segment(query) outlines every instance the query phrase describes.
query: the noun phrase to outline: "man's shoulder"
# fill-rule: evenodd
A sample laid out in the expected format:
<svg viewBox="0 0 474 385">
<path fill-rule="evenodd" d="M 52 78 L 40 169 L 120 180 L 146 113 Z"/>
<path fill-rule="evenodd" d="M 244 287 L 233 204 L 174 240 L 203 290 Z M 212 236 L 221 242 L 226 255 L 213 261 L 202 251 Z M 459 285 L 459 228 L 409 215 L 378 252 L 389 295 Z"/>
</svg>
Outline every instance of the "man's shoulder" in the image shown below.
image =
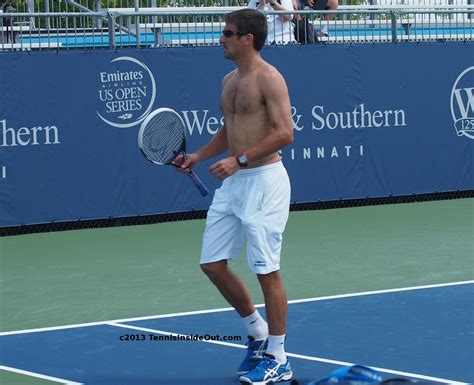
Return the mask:
<svg viewBox="0 0 474 385">
<path fill-rule="evenodd" d="M 257 80 L 266 82 L 269 81 L 282 80 L 283 78 L 282 74 L 272 65 L 266 62 L 264 62 L 264 64 L 256 70 L 256 72 Z"/>
<path fill-rule="evenodd" d="M 276 68 L 269 64 L 267 69 L 259 71 L 256 78 L 256 82 L 259 88 L 263 94 L 267 94 L 277 92 L 282 92 L 287 87 L 286 82 L 283 76 Z"/>
<path fill-rule="evenodd" d="M 234 76 L 237 70 L 238 69 L 235 69 L 231 71 L 224 76 L 223 81 L 225 83 Z"/>
</svg>

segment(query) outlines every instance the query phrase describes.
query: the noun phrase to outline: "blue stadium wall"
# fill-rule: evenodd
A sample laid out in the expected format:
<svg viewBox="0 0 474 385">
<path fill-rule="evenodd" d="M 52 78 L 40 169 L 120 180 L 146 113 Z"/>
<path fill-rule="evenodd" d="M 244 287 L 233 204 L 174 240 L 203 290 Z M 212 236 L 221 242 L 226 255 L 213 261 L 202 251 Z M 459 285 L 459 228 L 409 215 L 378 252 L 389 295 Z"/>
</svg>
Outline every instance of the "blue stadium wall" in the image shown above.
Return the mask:
<svg viewBox="0 0 474 385">
<path fill-rule="evenodd" d="M 206 143 L 218 129 L 222 121 L 219 100 L 222 78 L 235 64 L 224 59 L 221 47 L 194 48 L 1 53 L 0 58 L 0 227 L 63 221 L 132 216 L 207 209 L 214 194 L 203 199 L 188 180 L 170 167 L 156 166 L 144 159 L 137 146 L 137 135 L 140 123 L 149 112 L 160 107 L 169 107 L 178 111 L 187 124 L 189 147 L 191 151 Z M 288 82 L 296 141 L 281 152 L 292 182 L 292 203 L 391 196 L 474 189 L 473 167 L 474 125 L 474 43 L 425 43 L 421 44 L 281 47 L 266 47 L 262 55 L 281 71 Z M 197 171 L 212 191 L 220 185 L 208 171 L 211 161 L 198 166 Z"/>
</svg>

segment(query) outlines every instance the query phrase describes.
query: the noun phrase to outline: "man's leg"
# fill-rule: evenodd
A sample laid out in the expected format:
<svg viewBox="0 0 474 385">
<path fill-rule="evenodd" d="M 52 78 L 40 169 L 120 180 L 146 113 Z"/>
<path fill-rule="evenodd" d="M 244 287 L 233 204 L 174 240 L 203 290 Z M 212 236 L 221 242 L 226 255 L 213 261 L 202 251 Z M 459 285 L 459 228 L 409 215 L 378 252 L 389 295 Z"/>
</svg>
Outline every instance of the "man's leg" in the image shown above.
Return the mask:
<svg viewBox="0 0 474 385">
<path fill-rule="evenodd" d="M 269 336 L 267 353 L 273 355 L 279 363 L 284 363 L 286 360 L 286 356 L 284 350 L 284 343 L 286 331 L 286 324 L 288 308 L 287 301 L 287 297 L 283 282 L 279 271 L 275 271 L 266 275 L 260 274 L 257 275 L 264 295 L 266 310 L 266 314 L 269 330 Z"/>
<path fill-rule="evenodd" d="M 287 317 L 287 297 L 280 273 L 280 260 L 282 237 L 289 214 L 290 196 L 291 190 L 288 176 L 282 164 L 278 163 L 257 176 L 259 180 L 257 186 L 264 186 L 263 200 L 256 199 L 259 204 L 257 211 L 258 215 L 252 215 L 243 222 L 247 237 L 247 243 L 248 265 L 250 270 L 256 273 L 261 286 L 265 301 L 267 320 L 269 328 L 268 345 L 262 359 L 254 369 L 245 375 L 239 378 L 241 382 L 250 384 L 289 381 L 293 375 L 290 363 L 287 359 L 284 347 Z"/>
<path fill-rule="evenodd" d="M 327 6 L 327 10 L 337 10 L 338 6 L 338 0 L 328 0 Z M 326 20 L 333 20 L 335 15 L 333 14 L 327 14 L 326 16 Z"/>
<path fill-rule="evenodd" d="M 334 19 L 335 15 L 333 14 L 326 14 L 326 15 L 323 22 L 321 26 L 320 35 L 323 37 L 328 37 L 329 35 L 328 28 L 329 26 L 329 22 Z M 327 0 L 326 10 L 336 10 L 338 7 L 338 0 Z"/>
<path fill-rule="evenodd" d="M 255 308 L 248 291 L 246 287 L 243 283 L 228 267 L 227 260 L 222 260 L 217 262 L 201 264 L 201 268 L 218 289 L 223 296 L 236 310 L 241 317 L 248 331 L 249 337 L 247 353 L 240 365 L 237 372 L 239 376 L 247 373 L 254 368 L 257 362 L 256 359 L 262 355 L 267 346 L 268 326 L 266 322 Z"/>
<path fill-rule="evenodd" d="M 239 378 L 242 383 L 247 383 L 251 384 L 258 383 L 266 383 L 271 380 L 273 384 L 280 381 L 287 381 L 291 379 L 293 375 L 290 363 L 287 359 L 284 348 L 287 313 L 287 298 L 283 283 L 278 270 L 268 274 L 258 274 L 258 278 L 264 293 L 267 319 L 269 326 L 268 346 L 263 358 L 253 370 Z"/>
<path fill-rule="evenodd" d="M 267 339 L 268 334 L 268 326 L 266 322 L 260 315 L 256 309 L 250 296 L 248 290 L 239 277 L 234 274 L 228 267 L 227 260 L 222 260 L 217 262 L 201 264 L 201 268 L 218 289 L 223 296 L 236 310 L 243 320 L 247 328 L 249 334 L 253 339 L 258 341 Z"/>
<path fill-rule="evenodd" d="M 229 303 L 230 305 L 234 307 L 241 317 L 245 317 L 255 312 L 255 308 L 248 291 L 246 287 L 243 283 L 228 267 L 227 260 L 216 261 L 218 262 L 200 264 L 203 271 L 218 289 L 223 296 Z"/>
</svg>

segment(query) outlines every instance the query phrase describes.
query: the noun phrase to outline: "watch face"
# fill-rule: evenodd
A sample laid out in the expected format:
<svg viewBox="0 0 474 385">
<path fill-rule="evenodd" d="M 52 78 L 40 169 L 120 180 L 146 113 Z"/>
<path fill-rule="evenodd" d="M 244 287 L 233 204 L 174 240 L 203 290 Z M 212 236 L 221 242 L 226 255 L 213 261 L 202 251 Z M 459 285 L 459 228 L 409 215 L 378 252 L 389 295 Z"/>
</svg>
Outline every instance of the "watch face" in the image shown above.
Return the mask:
<svg viewBox="0 0 474 385">
<path fill-rule="evenodd" d="M 239 163 L 242 165 L 246 165 L 247 163 L 247 157 L 244 155 L 240 155 L 238 158 Z"/>
</svg>

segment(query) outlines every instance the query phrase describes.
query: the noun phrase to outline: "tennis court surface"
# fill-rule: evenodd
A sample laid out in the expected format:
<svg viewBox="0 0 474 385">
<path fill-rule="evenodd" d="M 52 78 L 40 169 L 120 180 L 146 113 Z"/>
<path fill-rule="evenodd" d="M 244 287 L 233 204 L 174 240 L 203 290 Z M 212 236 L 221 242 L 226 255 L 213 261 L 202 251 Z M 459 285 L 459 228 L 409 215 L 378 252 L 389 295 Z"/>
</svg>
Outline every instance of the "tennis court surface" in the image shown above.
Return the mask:
<svg viewBox="0 0 474 385">
<path fill-rule="evenodd" d="M 122 228 L 87 230 L 0 238 L 2 273 L 2 331 L 0 335 L 1 384 L 213 384 L 217 385 L 238 384 L 235 370 L 244 353 L 246 337 L 240 319 L 223 301 L 198 269 L 197 260 L 203 220 Z M 294 369 L 295 377 L 303 382 L 323 377 L 336 368 L 357 363 L 379 369 L 384 379 L 399 377 L 443 383 L 474 383 L 474 282 L 472 278 L 472 199 L 457 200 L 292 213 L 286 234 L 283 271 L 290 300 L 286 348 Z M 233 267 L 244 278 L 257 302 L 263 302 L 255 279 L 246 269 L 245 257 Z M 189 234 L 186 241 L 176 242 L 182 234 Z"/>
<path fill-rule="evenodd" d="M 297 376 L 309 379 L 322 377 L 338 366 L 359 363 L 368 363 L 387 375 L 435 381 L 442 383 L 470 382 L 474 380 L 472 364 L 474 337 L 472 332 L 474 281 L 464 283 L 344 296 L 296 301 L 290 305 L 287 349 Z M 241 342 L 225 342 L 237 338 L 240 330 L 238 317 L 233 311 L 225 310 L 207 312 L 186 313 L 132 320 L 121 320 L 89 325 L 79 325 L 2 334 L 2 365 L 45 375 L 68 382 L 99 384 L 206 384 L 225 385 L 238 383 L 231 375 L 245 348 Z M 175 340 L 160 340 L 158 336 L 174 336 Z"/>
</svg>

